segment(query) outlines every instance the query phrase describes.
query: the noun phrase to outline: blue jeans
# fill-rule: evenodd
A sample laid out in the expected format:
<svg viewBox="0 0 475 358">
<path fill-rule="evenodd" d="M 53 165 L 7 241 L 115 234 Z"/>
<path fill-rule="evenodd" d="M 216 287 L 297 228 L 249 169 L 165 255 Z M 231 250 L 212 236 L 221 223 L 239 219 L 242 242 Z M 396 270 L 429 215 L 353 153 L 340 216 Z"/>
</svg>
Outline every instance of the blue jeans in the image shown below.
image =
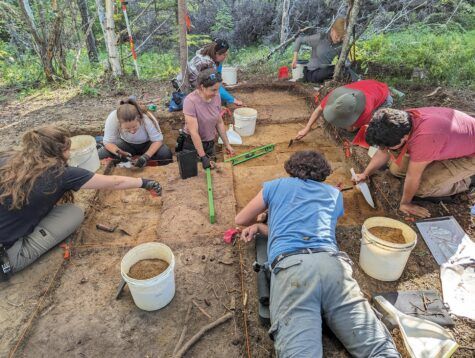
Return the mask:
<svg viewBox="0 0 475 358">
<path fill-rule="evenodd" d="M 400 357 L 390 334 L 386 328 L 377 317 L 371 306 L 363 296 L 357 283 L 352 277 L 351 261 L 344 252 L 323 252 L 319 253 L 295 255 L 284 258 L 272 270 L 270 303 L 271 325 L 269 332 L 274 339 L 275 349 L 279 358 L 313 358 L 322 357 L 322 318 L 352 356 L 365 358 L 372 357 Z"/>
</svg>

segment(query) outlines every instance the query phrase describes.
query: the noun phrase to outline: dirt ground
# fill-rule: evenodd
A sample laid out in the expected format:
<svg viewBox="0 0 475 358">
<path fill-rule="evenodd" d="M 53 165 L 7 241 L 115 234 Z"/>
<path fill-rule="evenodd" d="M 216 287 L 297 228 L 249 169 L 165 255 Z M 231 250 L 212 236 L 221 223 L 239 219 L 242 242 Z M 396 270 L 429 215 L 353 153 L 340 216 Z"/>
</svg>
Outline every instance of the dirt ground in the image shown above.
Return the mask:
<svg viewBox="0 0 475 358">
<path fill-rule="evenodd" d="M 230 311 L 234 311 L 234 318 L 206 335 L 188 352 L 188 357 L 246 357 L 246 330 L 242 315 L 245 311 L 251 355 L 255 357 L 274 357 L 272 344 L 267 334 L 267 328 L 260 325 L 257 310 L 256 276 L 251 267 L 255 257 L 254 245 L 227 246 L 222 243 L 222 232 L 232 227 L 235 214 L 260 190 L 263 182 L 285 175 L 283 164 L 294 151 L 312 149 L 323 152 L 332 165 L 333 173 L 328 179 L 329 184 L 351 186 L 349 171 L 350 167 L 361 168 L 369 159 L 364 150 L 353 148 L 351 159 L 347 158 L 335 135 L 319 124 L 304 140 L 288 147 L 289 140 L 302 128 L 311 112 L 312 92 L 305 88 L 288 86 L 278 90 L 266 85 L 234 90 L 236 97 L 258 110 L 259 114 L 255 136 L 244 138 L 243 146 L 235 149 L 241 153 L 263 145 L 275 144 L 274 152 L 233 167 L 229 164 L 219 163 L 219 169 L 213 172 L 213 179 L 217 221 L 214 226 L 209 223 L 205 179 L 201 168 L 198 177 L 180 180 L 176 163 L 163 167 L 149 167 L 142 170 L 114 169 L 112 174 L 157 179 L 164 188 L 162 198 L 154 198 L 142 190 L 89 192 L 78 196 L 79 204 L 88 209 L 86 219 L 74 239 L 71 260 L 64 262 L 61 248 L 54 249 L 29 268 L 14 276 L 8 284 L 0 283 L 0 357 L 13 353 L 20 357 L 99 356 L 170 357 L 183 328 L 187 327 L 186 340 L 206 324 Z M 441 292 L 438 266 L 420 237 L 401 278 L 394 282 L 384 282 L 369 278 L 358 265 L 362 221 L 370 216 L 383 215 L 403 220 L 395 208 L 402 187 L 398 180 L 381 173 L 374 179 L 371 187 L 378 208 L 372 210 L 355 189 L 344 191 L 345 213 L 337 228 L 337 240 L 342 250 L 347 252 L 354 262 L 354 275 L 367 297 L 376 292 L 416 289 L 435 289 Z M 17 144 L 23 131 L 41 123 L 60 122 L 76 133 L 100 134 L 105 118 L 121 97 L 134 93 L 149 99 L 149 93 L 165 96 L 165 90 L 156 83 L 136 83 L 125 93 L 104 90 L 100 98 L 73 97 L 65 91 L 48 98 L 38 97 L 20 102 L 10 101 L 0 106 L 0 150 Z M 175 254 L 176 296 L 166 308 L 153 312 L 141 311 L 134 305 L 128 287 L 120 300 L 113 299 L 120 279 L 120 260 L 132 246 L 149 241 L 158 241 L 167 244 Z M 395 106 L 402 107 L 420 105 L 450 105 L 469 112 L 475 112 L 473 95 L 460 96 L 458 92 L 443 89 L 434 97 L 425 97 L 431 89 L 406 90 L 407 96 Z M 475 338 L 475 323 L 471 320 L 457 319 L 453 332 L 460 347 L 453 357 L 472 357 Z M 475 228 L 470 225 L 468 207 L 475 199 L 468 194 L 459 196 L 454 204 L 447 204 L 447 208 L 467 232 L 474 237 Z M 181 117 L 160 112 L 159 116 L 167 144 L 172 146 L 181 122 Z M 347 357 L 347 353 L 330 331 L 324 334 L 324 357 Z M 425 204 L 435 217 L 448 214 L 439 204 Z M 113 234 L 96 229 L 98 223 L 119 227 Z M 400 351 L 405 350 L 396 330 L 393 334 Z M 242 269 L 244 288 L 241 289 L 240 250 L 243 255 Z M 190 304 L 192 308 L 189 320 L 184 322 Z M 248 296 L 247 307 L 243 307 L 243 297 Z"/>
</svg>

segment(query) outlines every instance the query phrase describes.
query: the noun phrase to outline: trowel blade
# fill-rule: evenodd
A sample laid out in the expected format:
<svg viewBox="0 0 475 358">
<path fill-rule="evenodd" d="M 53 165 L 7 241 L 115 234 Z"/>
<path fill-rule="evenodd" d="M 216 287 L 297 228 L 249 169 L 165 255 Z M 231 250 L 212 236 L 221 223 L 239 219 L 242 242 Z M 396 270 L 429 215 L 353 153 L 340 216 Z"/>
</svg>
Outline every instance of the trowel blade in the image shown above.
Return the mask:
<svg viewBox="0 0 475 358">
<path fill-rule="evenodd" d="M 365 183 L 361 183 L 357 184 L 357 186 L 360 190 L 364 197 L 367 203 L 373 208 L 375 208 L 375 205 L 370 192 L 368 185 Z"/>
<path fill-rule="evenodd" d="M 356 186 L 361 192 L 363 195 L 368 204 L 373 208 L 375 208 L 375 205 L 370 192 L 369 188 L 367 184 L 363 182 L 361 182 L 356 185 Z M 353 168 L 351 168 L 350 171 L 353 179 L 355 178 L 356 174 Z"/>
</svg>

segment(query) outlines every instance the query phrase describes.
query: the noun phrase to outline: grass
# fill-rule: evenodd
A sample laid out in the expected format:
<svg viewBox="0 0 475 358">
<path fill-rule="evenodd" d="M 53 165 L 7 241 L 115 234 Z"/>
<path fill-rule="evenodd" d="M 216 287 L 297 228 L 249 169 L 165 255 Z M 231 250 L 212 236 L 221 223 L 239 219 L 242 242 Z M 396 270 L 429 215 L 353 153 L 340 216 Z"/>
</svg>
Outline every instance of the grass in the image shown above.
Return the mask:
<svg viewBox="0 0 475 358">
<path fill-rule="evenodd" d="M 441 84 L 449 86 L 475 89 L 475 30 L 465 32 L 452 30 L 444 31 L 421 27 L 412 28 L 402 32 L 379 35 L 357 43 L 357 58 L 366 69 L 374 63 L 392 70 L 376 75 L 392 84 L 396 84 L 411 81 L 410 77 L 398 75 L 398 70 L 403 66 L 408 74 L 415 68 L 422 68 L 428 75 L 423 81 L 429 84 Z M 100 54 L 100 63 L 90 65 L 85 49 L 77 59 L 72 51 L 68 54 L 67 63 L 70 70 L 76 63 L 76 70 L 73 78 L 54 85 L 46 83 L 39 60 L 35 54 L 27 55 L 20 59 L 15 59 L 12 49 L 7 44 L 0 42 L 0 88 L 15 88 L 19 97 L 25 97 L 40 90 L 45 91 L 58 85 L 70 87 L 87 96 L 99 96 L 101 82 L 108 76 L 104 71 L 108 58 L 103 50 Z M 264 60 L 273 47 L 269 45 L 258 45 L 239 49 L 231 49 L 227 63 L 238 66 L 249 75 L 261 75 L 276 74 L 280 66 L 289 66 L 292 58 L 292 49 L 290 45 L 285 51 L 276 53 L 268 60 Z M 173 78 L 179 71 L 178 55 L 174 52 L 163 52 L 152 50 L 139 55 L 138 61 L 140 78 L 145 80 L 154 79 L 163 80 Z M 127 45 L 123 45 L 120 50 L 125 74 L 134 75 L 134 65 Z M 300 57 L 304 59 L 309 57 L 310 51 L 303 50 Z"/>
</svg>

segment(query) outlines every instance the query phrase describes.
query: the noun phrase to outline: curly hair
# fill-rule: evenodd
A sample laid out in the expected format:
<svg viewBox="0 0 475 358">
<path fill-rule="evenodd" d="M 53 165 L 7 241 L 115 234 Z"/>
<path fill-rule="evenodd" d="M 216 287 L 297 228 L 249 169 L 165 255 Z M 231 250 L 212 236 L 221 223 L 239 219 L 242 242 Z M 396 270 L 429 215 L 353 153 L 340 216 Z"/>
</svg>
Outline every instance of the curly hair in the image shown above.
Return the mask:
<svg viewBox="0 0 475 358">
<path fill-rule="evenodd" d="M 70 148 L 71 143 L 69 132 L 63 129 L 49 125 L 45 126 L 26 132 L 23 136 L 21 150 L 11 153 L 6 156 L 6 161 L 0 168 L 0 204 L 8 206 L 10 210 L 19 209 L 28 204 L 28 198 L 35 184 L 39 177 L 49 171 L 53 175 L 58 176 L 62 174 L 67 163 L 63 153 Z M 65 201 L 70 202 L 73 200 L 72 193 L 66 193 Z"/>
<path fill-rule="evenodd" d="M 370 146 L 389 147 L 397 146 L 405 135 L 410 133 L 412 128 L 412 121 L 408 112 L 400 110 L 388 108 L 384 108 L 375 112 L 366 131 L 365 139 Z"/>
<path fill-rule="evenodd" d="M 197 81 L 198 86 L 202 85 L 206 88 L 211 87 L 218 83 L 222 82 L 222 78 L 221 74 L 215 69 L 213 68 L 209 68 L 200 72 L 198 76 Z"/>
<path fill-rule="evenodd" d="M 292 177 L 303 179 L 303 180 L 308 179 L 320 182 L 323 182 L 331 174 L 331 166 L 325 158 L 324 155 L 315 151 L 300 151 L 295 153 L 285 162 L 284 167 L 287 173 Z"/>
</svg>

